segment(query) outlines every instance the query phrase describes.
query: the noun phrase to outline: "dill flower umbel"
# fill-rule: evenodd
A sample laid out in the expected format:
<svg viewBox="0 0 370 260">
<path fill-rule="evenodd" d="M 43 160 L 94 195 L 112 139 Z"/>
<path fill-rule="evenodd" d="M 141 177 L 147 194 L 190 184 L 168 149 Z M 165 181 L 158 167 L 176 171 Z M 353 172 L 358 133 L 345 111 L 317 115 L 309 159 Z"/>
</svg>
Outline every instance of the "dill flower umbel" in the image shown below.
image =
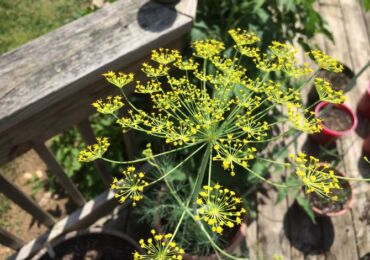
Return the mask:
<svg viewBox="0 0 370 260">
<path fill-rule="evenodd" d="M 142 254 L 136 251 L 134 253 L 134 259 L 137 260 L 143 259 L 154 260 L 167 260 L 172 259 L 179 260 L 183 259 L 182 255 L 186 252 L 180 247 L 171 239 L 173 235 L 169 233 L 167 234 L 158 234 L 155 230 L 151 230 L 153 238 L 148 238 L 147 240 L 141 239 L 139 242 L 141 248 L 143 249 L 144 253 Z"/>
<path fill-rule="evenodd" d="M 309 156 L 303 153 L 299 153 L 297 156 L 291 153 L 290 158 L 293 159 L 296 165 L 296 170 L 295 172 L 302 182 L 305 188 L 307 193 L 314 192 L 323 197 L 333 200 L 337 200 L 339 198 L 335 195 L 331 194 L 334 189 L 340 189 L 339 182 L 338 178 L 335 176 L 334 171 L 330 169 L 328 164 L 320 163 L 318 159 L 313 156 Z"/>
<path fill-rule="evenodd" d="M 198 213 L 195 219 L 204 221 L 211 226 L 213 232 L 217 233 L 222 234 L 225 226 L 231 228 L 232 228 L 236 225 L 240 225 L 242 221 L 242 215 L 247 211 L 241 207 L 242 202 L 241 198 L 237 197 L 236 196 L 235 192 L 216 184 L 216 185 L 212 187 L 208 186 L 203 186 L 203 190 L 199 194 L 198 198 L 196 202 L 199 207 L 197 211 Z"/>
<path fill-rule="evenodd" d="M 102 157 L 102 156 L 107 150 L 110 145 L 110 144 L 107 137 L 96 137 L 97 143 L 92 145 L 87 146 L 85 150 L 80 151 L 79 156 L 79 161 L 82 162 L 90 162 Z"/>
<path fill-rule="evenodd" d="M 344 95 L 343 90 L 336 91 L 332 89 L 330 82 L 327 81 L 321 78 L 315 78 L 315 87 L 319 96 L 321 101 L 325 101 L 336 104 L 340 104 L 344 102 L 346 98 Z"/>
<path fill-rule="evenodd" d="M 145 174 L 142 172 L 137 173 L 135 167 L 131 166 L 125 170 L 121 173 L 125 176 L 120 179 L 114 178 L 110 188 L 115 192 L 115 198 L 119 198 L 119 202 L 124 203 L 128 197 L 130 199 L 133 201 L 133 206 L 136 206 L 136 202 L 143 198 L 143 193 L 144 187 L 148 185 L 148 182 L 143 179 Z"/>
<path fill-rule="evenodd" d="M 343 71 L 344 68 L 342 64 L 341 64 L 335 59 L 319 50 L 314 50 L 310 52 L 312 55 L 314 59 L 320 67 L 321 68 L 330 71 L 338 73 Z"/>
<path fill-rule="evenodd" d="M 306 110 L 301 111 L 300 106 L 290 102 L 288 103 L 287 104 L 287 112 L 289 120 L 292 124 L 294 128 L 303 132 L 311 134 L 316 133 L 321 131 L 321 120 L 314 117 L 315 112 Z M 306 118 L 303 114 L 310 114 L 310 116 Z"/>
<path fill-rule="evenodd" d="M 98 100 L 91 105 L 95 108 L 96 108 L 97 111 L 103 114 L 111 114 L 118 110 L 119 109 L 124 106 L 124 103 L 122 101 L 122 97 L 118 96 L 113 97 L 109 96 L 108 98 L 107 96 L 106 102 L 103 102 L 103 100 Z"/>
<path fill-rule="evenodd" d="M 112 71 L 110 71 L 108 72 L 103 74 L 107 81 L 121 89 L 124 86 L 128 84 L 133 81 L 134 77 L 134 74 L 132 73 L 127 74 L 120 72 L 116 73 Z"/>
</svg>

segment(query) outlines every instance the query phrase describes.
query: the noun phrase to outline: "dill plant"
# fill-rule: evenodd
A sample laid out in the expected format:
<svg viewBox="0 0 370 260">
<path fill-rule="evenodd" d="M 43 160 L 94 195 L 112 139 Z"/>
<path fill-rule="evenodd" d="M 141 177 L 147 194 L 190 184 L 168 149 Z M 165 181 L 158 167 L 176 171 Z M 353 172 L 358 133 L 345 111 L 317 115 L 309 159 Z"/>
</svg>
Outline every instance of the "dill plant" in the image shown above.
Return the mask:
<svg viewBox="0 0 370 260">
<path fill-rule="evenodd" d="M 256 34 L 240 29 L 233 29 L 228 32 L 235 43 L 233 52 L 228 55 L 224 52 L 225 47 L 223 42 L 213 39 L 192 42 L 193 53 L 191 58 L 185 59 L 178 50 L 160 49 L 152 51 L 151 62 L 142 64 L 142 72 L 147 76 L 147 81 L 143 82 L 135 80 L 135 75 L 111 71 L 104 74 L 106 80 L 121 90 L 122 94 L 92 103 L 98 112 L 112 116 L 124 131 L 135 130 L 162 140 L 168 149 L 163 152 L 154 154 L 149 146 L 143 151 L 144 157 L 131 161 L 116 161 L 103 156 L 110 144 L 107 137 L 97 137 L 97 143 L 80 152 L 79 161 L 88 162 L 100 158 L 110 163 L 128 165 L 121 178 L 114 178 L 111 187 L 120 203 L 131 201 L 134 207 L 144 198 L 146 188 L 156 184 L 166 185 L 166 191 L 180 211 L 173 233 L 161 234 L 153 230 L 148 238 L 139 241 L 144 253 L 134 252 L 134 259 L 182 259 L 185 252 L 177 238 L 185 219 L 194 221 L 217 255 L 231 259 L 241 259 L 222 249 L 213 236 L 220 236 L 227 230 L 239 226 L 247 213 L 242 200 L 236 191 L 239 187 L 224 187 L 223 183 L 217 183 L 214 174 L 215 165 L 220 165 L 231 178 L 236 175 L 252 175 L 264 182 L 279 188 L 289 188 L 288 183 L 277 183 L 265 177 L 250 166 L 251 161 L 259 160 L 289 167 L 298 180 L 294 188 L 303 187 L 306 193 L 314 192 L 323 197 L 336 200 L 331 191 L 340 187 L 337 178 L 344 178 L 336 175 L 326 167 L 317 167 L 321 163 L 315 158 L 302 153 L 291 155 L 291 163 L 277 162 L 265 157 L 258 145 L 278 140 L 293 132 L 318 133 L 321 129 L 321 122 L 309 108 L 304 108 L 300 96 L 300 90 L 313 80 L 321 101 L 325 100 L 334 103 L 342 103 L 345 99 L 342 91 L 334 91 L 325 79 L 315 78 L 318 68 L 336 72 L 342 71 L 344 67 L 331 57 L 318 50 L 308 53 L 317 63 L 316 71 L 307 64 L 299 65 L 296 60 L 297 51 L 293 46 L 274 41 L 263 54 L 256 44 L 261 40 Z M 200 157 L 195 170 L 188 171 L 187 174 L 193 178 L 184 179 L 190 187 L 185 196 L 169 180 L 192 159 Z M 134 105 L 126 95 L 124 89 L 131 84 L 135 84 L 135 93 L 148 96 L 152 105 L 152 110 L 146 111 Z M 306 82 L 295 87 L 268 79 L 269 74 L 275 72 L 283 73 L 294 81 L 304 79 Z M 181 160 L 172 167 L 161 167 L 160 157 L 179 153 L 183 155 Z M 152 175 L 137 171 L 134 164 L 148 161 L 160 174 Z M 241 65 L 243 59 L 249 59 L 260 72 L 258 76 L 251 79 L 246 68 Z M 273 121 L 267 119 L 269 112 L 276 109 L 282 112 L 282 116 Z M 289 126 L 286 131 L 274 136 L 271 129 L 284 124 Z M 117 117 L 117 111 L 126 105 L 128 116 Z"/>
</svg>

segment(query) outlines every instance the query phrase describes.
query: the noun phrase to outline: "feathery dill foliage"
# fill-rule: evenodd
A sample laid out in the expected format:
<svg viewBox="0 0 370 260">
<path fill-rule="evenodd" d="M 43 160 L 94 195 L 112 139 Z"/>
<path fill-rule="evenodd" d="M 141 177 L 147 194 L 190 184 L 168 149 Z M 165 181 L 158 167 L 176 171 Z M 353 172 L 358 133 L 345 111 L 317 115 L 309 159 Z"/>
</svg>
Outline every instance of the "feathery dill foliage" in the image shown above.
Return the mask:
<svg viewBox="0 0 370 260">
<path fill-rule="evenodd" d="M 162 139 L 171 150 L 158 154 L 153 154 L 149 145 L 145 151 L 144 158 L 128 162 L 119 162 L 102 157 L 108 146 L 106 138 L 99 138 L 98 143 L 81 152 L 80 161 L 90 161 L 101 158 L 112 163 L 131 164 L 146 161 L 161 171 L 156 157 L 180 151 L 189 151 L 188 157 L 153 181 L 145 180 L 143 173 L 137 173 L 134 167 L 130 166 L 124 171 L 122 180 L 114 179 L 112 187 L 121 203 L 130 198 L 135 205 L 143 196 L 145 188 L 156 183 L 163 181 L 178 205 L 183 211 L 173 235 L 154 235 L 154 239 L 139 242 L 146 254 L 134 253 L 135 259 L 180 259 L 184 252 L 173 241 L 185 215 L 196 221 L 216 252 L 232 259 L 237 259 L 221 249 L 210 237 L 203 225 L 209 225 L 212 231 L 221 235 L 225 228 L 232 228 L 240 224 L 246 212 L 241 199 L 231 190 L 212 183 L 212 163 L 219 163 L 232 177 L 237 173 L 236 166 L 246 170 L 243 174 L 254 174 L 260 179 L 278 187 L 285 186 L 267 180 L 259 173 L 254 172 L 249 166 L 250 160 L 263 159 L 262 153 L 256 148 L 258 143 L 268 142 L 281 138 L 284 134 L 272 137 L 270 129 L 275 125 L 287 123 L 291 126 L 288 132 L 293 129 L 311 134 L 321 131 L 321 121 L 315 117 L 314 113 L 304 108 L 300 96 L 300 91 L 304 86 L 295 88 L 267 79 L 270 72 L 282 72 L 292 79 L 305 78 L 309 83 L 314 77 L 314 69 L 305 64 L 299 65 L 296 60 L 297 51 L 292 45 L 273 41 L 265 54 L 256 46 L 260 39 L 256 34 L 239 29 L 233 29 L 228 31 L 235 42 L 234 51 L 229 57 L 223 52 L 225 47 L 223 42 L 213 39 L 192 42 L 193 56 L 187 59 L 181 55 L 179 51 L 160 48 L 152 52 L 152 62 L 142 64 L 142 72 L 148 77 L 146 82 L 136 81 L 133 74 L 110 72 L 104 74 L 106 79 L 121 90 L 121 95 L 92 103 L 99 113 L 112 115 L 124 131 L 135 130 Z M 323 196 L 330 197 L 330 190 L 337 187 L 336 179 L 332 172 L 325 173 L 326 168 L 318 168 L 318 161 L 314 158 L 306 159 L 305 155 L 299 154 L 292 165 L 301 180 L 301 185 L 306 187 L 308 192 L 316 192 Z M 166 179 L 196 154 L 203 152 L 203 157 L 196 175 L 196 181 L 188 198 L 184 199 L 176 193 Z M 151 111 L 145 111 L 131 103 L 125 93 L 125 87 L 135 83 L 135 92 L 149 97 L 153 106 Z M 316 78 L 316 87 L 322 100 L 338 103 L 344 102 L 343 93 L 333 91 L 329 83 Z M 312 51 L 312 55 L 321 68 L 337 72 L 342 71 L 342 66 L 334 59 L 318 51 Z M 248 77 L 248 70 L 240 65 L 241 59 L 250 59 L 260 71 L 260 76 L 255 78 Z M 287 112 L 277 121 L 268 123 L 267 116 L 270 111 L 278 107 Z M 117 112 L 124 104 L 128 110 L 128 116 L 118 117 Z M 177 73 L 171 73 L 176 68 Z"/>
</svg>

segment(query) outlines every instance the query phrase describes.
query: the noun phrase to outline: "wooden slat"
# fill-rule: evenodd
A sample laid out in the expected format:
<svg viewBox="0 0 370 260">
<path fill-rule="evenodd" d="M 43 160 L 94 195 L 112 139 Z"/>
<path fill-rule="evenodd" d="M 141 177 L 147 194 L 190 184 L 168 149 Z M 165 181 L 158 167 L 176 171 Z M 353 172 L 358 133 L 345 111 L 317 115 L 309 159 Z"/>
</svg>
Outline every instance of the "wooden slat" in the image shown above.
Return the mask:
<svg viewBox="0 0 370 260">
<path fill-rule="evenodd" d="M 352 69 L 353 66 L 350 54 L 346 32 L 344 27 L 342 10 L 337 0 L 327 0 L 320 3 L 320 13 L 327 22 L 333 35 L 335 44 L 332 43 L 326 40 L 324 42 L 324 51 L 330 55 L 338 59 Z M 335 237 L 330 252 L 338 259 L 358 259 L 358 252 L 356 242 L 356 236 L 351 214 L 347 213 L 339 218 L 332 218 L 332 222 L 334 227 L 334 231 Z M 344 164 L 346 163 L 342 161 L 342 164 L 338 166 L 338 170 L 343 171 L 347 174 Z M 337 142 L 339 147 L 346 138 L 343 138 Z M 353 138 L 354 134 L 348 138 Z M 352 154 L 348 154 L 347 156 L 352 156 Z"/>
<path fill-rule="evenodd" d="M 0 227 L 0 244 L 5 245 L 3 246 L 9 247 L 15 250 L 17 250 L 23 246 L 25 244 L 23 240 L 10 233 L 4 229 Z"/>
<path fill-rule="evenodd" d="M 27 259 L 39 251 L 45 244 L 62 235 L 71 231 L 81 229 L 87 228 L 98 220 L 111 212 L 116 207 L 120 205 L 116 198 L 114 198 L 114 193 L 111 191 L 106 191 L 94 199 L 89 201 L 82 207 L 58 222 L 53 227 L 53 228 L 37 238 L 28 243 L 23 247 L 14 255 L 9 258 L 18 260 L 23 259 Z M 153 168 L 149 164 L 145 164 L 139 168 L 138 171 L 147 172 Z M 127 207 L 131 202 L 129 199 L 121 207 Z"/>
<path fill-rule="evenodd" d="M 81 121 L 77 126 L 84 140 L 87 145 L 91 145 L 95 143 L 96 139 L 88 119 L 84 119 L 86 120 Z M 107 167 L 103 160 L 99 159 L 98 159 L 94 161 L 94 164 L 102 178 L 105 185 L 108 187 L 110 186 L 112 180 L 112 176 L 109 172 Z"/>
<path fill-rule="evenodd" d="M 63 187 L 69 195 L 72 200 L 73 201 L 79 206 L 83 206 L 86 202 L 84 198 L 80 192 L 78 190 L 71 180 L 66 174 L 53 155 L 45 145 L 44 143 L 34 144 L 34 148 L 37 153 L 40 157 L 45 163 L 50 171 L 55 175 L 58 181 Z"/>
<path fill-rule="evenodd" d="M 30 214 L 36 219 L 46 226 L 51 227 L 55 222 L 51 215 L 46 212 L 39 207 L 31 198 L 24 193 L 16 186 L 5 178 L 5 177 L 0 174 L 0 192 L 4 194 L 4 195 Z"/>
<path fill-rule="evenodd" d="M 344 26 L 346 33 L 348 45 L 348 51 L 350 55 L 353 70 L 358 74 L 362 69 L 370 60 L 370 41 L 366 26 L 363 20 L 358 18 L 362 15 L 361 5 L 357 1 L 339 0 L 343 16 Z M 370 126 L 368 121 L 359 116 L 360 123 L 356 132 L 352 135 L 341 140 L 341 146 L 344 156 L 343 160 L 345 173 L 352 177 L 362 178 L 369 172 L 369 168 L 365 163 L 361 163 L 363 160 L 362 150 L 363 138 L 367 136 L 370 132 Z M 355 201 L 352 212 L 352 216 L 356 234 L 356 240 L 359 258 L 370 252 L 370 226 L 362 219 L 362 215 L 370 214 L 364 206 L 368 204 L 370 200 L 370 183 L 353 183 Z M 359 101 L 366 91 L 367 84 L 370 77 L 370 69 L 368 68 L 362 75 L 356 79 L 356 85 L 348 94 L 348 105 L 355 111 Z"/>
<path fill-rule="evenodd" d="M 98 97 L 105 96 L 110 90 L 100 75 L 108 70 L 115 70 L 127 67 L 148 55 L 151 49 L 161 47 L 177 39 L 190 30 L 193 20 L 188 16 L 176 13 L 174 9 L 144 0 L 121 0 L 52 32 L 0 57 L 0 135 L 0 164 L 30 149 L 31 141 L 36 140 L 44 140 L 67 128 L 90 115 L 93 111 L 90 106 L 91 102 Z"/>
</svg>

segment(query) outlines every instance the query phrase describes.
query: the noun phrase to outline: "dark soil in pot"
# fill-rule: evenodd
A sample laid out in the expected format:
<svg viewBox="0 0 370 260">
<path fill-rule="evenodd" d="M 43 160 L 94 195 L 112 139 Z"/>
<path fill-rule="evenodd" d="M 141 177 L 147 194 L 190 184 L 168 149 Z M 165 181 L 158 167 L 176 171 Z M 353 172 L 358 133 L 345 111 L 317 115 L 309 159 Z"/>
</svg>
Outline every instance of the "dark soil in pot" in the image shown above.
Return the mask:
<svg viewBox="0 0 370 260">
<path fill-rule="evenodd" d="M 85 234 L 70 238 L 65 240 L 53 247 L 54 252 L 56 257 L 52 258 L 46 253 L 35 259 L 46 260 L 54 259 L 67 260 L 77 260 L 75 259 L 93 260 L 97 259 L 102 260 L 110 260 L 133 259 L 133 253 L 137 248 L 133 245 L 124 240 L 109 234 L 103 234 L 94 233 L 92 234 Z"/>
<path fill-rule="evenodd" d="M 334 189 L 331 194 L 338 196 L 338 201 L 334 201 L 327 199 L 321 197 L 315 193 L 313 193 L 309 195 L 309 199 L 311 203 L 311 207 L 312 206 L 322 211 L 322 214 L 334 213 L 342 211 L 346 209 L 348 202 L 351 198 L 352 194 L 352 191 L 349 182 L 345 180 L 339 179 L 339 185 L 343 188 L 341 189 Z"/>
<path fill-rule="evenodd" d="M 324 109 L 320 112 L 319 117 L 323 120 L 323 124 L 328 128 L 335 131 L 344 131 L 351 128 L 352 124 L 352 119 L 350 114 L 349 114 L 345 111 L 339 108 L 335 107 L 331 106 L 333 107 L 328 107 Z"/>
</svg>

